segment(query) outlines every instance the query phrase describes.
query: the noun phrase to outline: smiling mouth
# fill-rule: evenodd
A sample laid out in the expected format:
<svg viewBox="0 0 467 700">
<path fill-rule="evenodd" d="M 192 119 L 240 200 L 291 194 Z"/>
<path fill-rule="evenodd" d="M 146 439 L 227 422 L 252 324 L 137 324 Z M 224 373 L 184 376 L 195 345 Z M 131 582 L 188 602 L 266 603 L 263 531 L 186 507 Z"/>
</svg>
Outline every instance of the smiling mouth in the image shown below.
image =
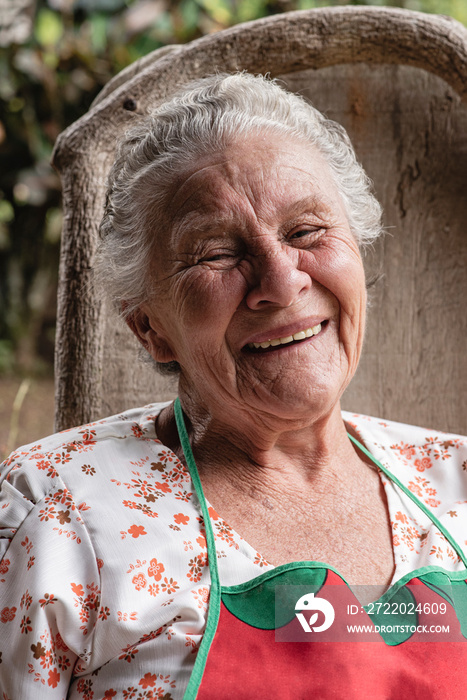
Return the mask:
<svg viewBox="0 0 467 700">
<path fill-rule="evenodd" d="M 292 335 L 284 337 L 267 340 L 260 343 L 250 342 L 243 349 L 252 352 L 263 352 L 273 350 L 285 345 L 297 344 L 317 335 L 321 332 L 327 321 L 323 321 L 323 322 L 309 328 L 297 332 Z"/>
</svg>

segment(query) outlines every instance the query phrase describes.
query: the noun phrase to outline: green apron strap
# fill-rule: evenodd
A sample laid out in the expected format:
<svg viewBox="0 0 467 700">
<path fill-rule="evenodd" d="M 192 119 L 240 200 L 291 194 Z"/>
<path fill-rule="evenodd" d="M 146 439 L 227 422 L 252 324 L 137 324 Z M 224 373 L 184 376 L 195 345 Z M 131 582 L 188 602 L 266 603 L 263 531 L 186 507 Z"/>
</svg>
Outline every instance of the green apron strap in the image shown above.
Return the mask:
<svg viewBox="0 0 467 700">
<path fill-rule="evenodd" d="M 184 700 L 192 700 L 196 697 L 203 674 L 209 650 L 217 628 L 220 614 L 221 594 L 217 562 L 217 555 L 215 541 L 211 521 L 198 472 L 186 428 L 179 398 L 177 397 L 174 403 L 175 418 L 179 437 L 189 471 L 199 500 L 205 528 L 208 558 L 211 581 L 208 612 L 205 631 L 199 648 L 189 683 L 184 696 Z"/>
<path fill-rule="evenodd" d="M 366 456 L 370 458 L 375 465 L 393 482 L 415 503 L 436 526 L 457 553 L 464 564 L 467 568 L 467 560 L 463 551 L 444 526 L 439 521 L 433 513 L 396 477 L 385 467 L 356 439 L 347 432 L 349 438 Z"/>
</svg>

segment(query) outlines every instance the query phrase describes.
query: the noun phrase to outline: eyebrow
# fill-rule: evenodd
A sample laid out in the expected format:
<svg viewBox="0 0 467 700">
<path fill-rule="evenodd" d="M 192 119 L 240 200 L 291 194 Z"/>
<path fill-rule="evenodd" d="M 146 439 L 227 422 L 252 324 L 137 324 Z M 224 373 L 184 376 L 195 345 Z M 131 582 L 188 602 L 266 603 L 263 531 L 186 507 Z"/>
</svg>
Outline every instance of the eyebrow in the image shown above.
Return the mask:
<svg viewBox="0 0 467 700">
<path fill-rule="evenodd" d="M 233 216 L 229 221 L 229 217 L 207 217 L 206 214 L 196 214 L 192 213 L 175 222 L 171 232 L 178 244 L 183 244 L 194 235 L 198 238 L 207 238 L 214 235 L 218 237 L 224 237 L 231 230 L 237 228 L 234 224 Z"/>
<path fill-rule="evenodd" d="M 237 219 L 234 212 L 229 210 L 227 215 L 215 216 L 210 216 L 208 212 L 201 207 L 184 215 L 179 218 L 175 217 L 173 231 L 178 239 L 182 240 L 188 235 L 195 233 L 205 237 L 214 232 L 223 237 L 229 230 L 237 228 Z M 283 221 L 288 222 L 299 214 L 312 214 L 316 216 L 320 216 L 324 213 L 330 211 L 333 203 L 330 199 L 315 195 L 308 195 L 298 200 L 294 201 L 284 207 L 284 214 Z"/>
</svg>

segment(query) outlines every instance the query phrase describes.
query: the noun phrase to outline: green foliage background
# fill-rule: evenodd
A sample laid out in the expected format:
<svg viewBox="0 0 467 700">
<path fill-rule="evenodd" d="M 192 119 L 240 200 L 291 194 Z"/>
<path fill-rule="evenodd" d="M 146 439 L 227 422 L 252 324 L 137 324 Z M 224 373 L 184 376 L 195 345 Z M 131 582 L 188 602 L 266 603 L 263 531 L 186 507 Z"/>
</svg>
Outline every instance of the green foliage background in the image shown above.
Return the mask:
<svg viewBox="0 0 467 700">
<path fill-rule="evenodd" d="M 467 0 L 357 0 L 350 2 L 334 0 L 49 0 L 39 0 L 34 7 L 30 33 L 18 43 L 4 42 L 0 50 L 0 373 L 49 373 L 52 367 L 55 320 L 55 303 L 61 223 L 60 184 L 49 163 L 54 141 L 61 131 L 85 112 L 96 95 L 109 79 L 134 60 L 166 44 L 183 43 L 238 23 L 291 10 L 340 5 L 386 5 L 449 15 L 467 24 Z"/>
</svg>

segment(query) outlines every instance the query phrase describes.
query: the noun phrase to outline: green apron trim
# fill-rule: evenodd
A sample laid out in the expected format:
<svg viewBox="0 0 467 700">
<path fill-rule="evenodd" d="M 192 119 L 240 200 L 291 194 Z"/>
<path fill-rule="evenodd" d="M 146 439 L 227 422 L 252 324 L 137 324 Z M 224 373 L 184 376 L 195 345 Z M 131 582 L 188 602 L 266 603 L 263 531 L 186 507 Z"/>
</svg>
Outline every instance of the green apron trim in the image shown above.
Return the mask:
<svg viewBox="0 0 467 700">
<path fill-rule="evenodd" d="M 284 572 L 295 571 L 302 569 L 311 570 L 330 570 L 337 574 L 343 581 L 344 579 L 334 567 L 323 562 L 309 561 L 298 561 L 279 565 L 260 574 L 253 579 L 231 586 L 222 586 L 222 594 L 232 594 L 248 592 L 259 584 L 264 583 L 270 579 L 278 576 L 282 576 Z M 300 572 L 298 575 L 301 576 Z"/>
<path fill-rule="evenodd" d="M 442 572 L 431 572 L 422 580 L 428 587 L 446 600 L 454 609 L 461 626 L 461 632 L 467 639 L 467 585 L 466 581 L 452 581 L 446 573 Z"/>
<path fill-rule="evenodd" d="M 302 569 L 300 568 L 313 569 L 324 569 L 328 571 L 332 571 L 339 576 L 344 583 L 351 589 L 352 588 L 343 575 L 333 566 L 324 562 L 312 560 L 306 561 L 292 562 L 276 566 L 272 569 L 264 572 L 256 577 L 245 582 L 231 586 L 221 586 L 222 595 L 227 594 L 243 593 L 253 588 L 258 584 L 272 577 L 282 575 L 283 571 Z M 433 565 L 431 564 L 411 571 L 403 576 L 378 598 L 378 602 L 383 603 L 391 599 L 395 592 L 411 580 L 415 578 L 420 578 L 430 575 L 430 582 L 436 580 L 440 587 L 445 583 L 453 582 L 458 583 L 465 583 L 467 576 L 467 569 L 456 571 L 447 571 L 440 565 Z M 372 607 L 370 603 L 368 607 Z"/>
<path fill-rule="evenodd" d="M 457 544 L 448 531 L 439 521 L 433 513 L 404 485 L 400 482 L 398 478 L 391 473 L 390 470 L 385 467 L 356 439 L 351 434 L 347 433 L 350 440 L 367 456 L 375 463 L 378 468 L 408 496 L 424 513 L 436 526 L 444 536 L 448 542 L 457 553 L 464 565 L 467 567 L 467 560 L 460 546 Z"/>
<path fill-rule="evenodd" d="M 402 588 L 411 580 L 417 578 L 422 580 L 426 583 L 425 577 L 428 575 L 434 575 L 438 574 L 443 575 L 451 582 L 460 583 L 464 583 L 467 576 L 467 569 L 455 572 L 448 572 L 440 566 L 436 565 L 428 565 L 409 572 L 388 588 L 382 596 L 375 602 L 382 603 L 389 602 L 397 591 Z M 366 609 L 369 608 L 370 610 L 372 603 L 362 606 Z"/>
<path fill-rule="evenodd" d="M 185 425 L 179 397 L 174 400 L 174 412 L 179 437 L 189 471 L 200 505 L 205 527 L 209 571 L 210 569 L 211 585 L 206 626 L 189 682 L 184 695 L 184 700 L 195 700 L 202 680 L 209 651 L 217 629 L 220 613 L 221 599 L 231 612 L 235 615 L 235 594 L 255 589 L 262 580 L 269 581 L 285 571 L 294 572 L 313 569 L 318 576 L 313 585 L 322 585 L 326 578 L 326 570 L 332 570 L 348 585 L 346 581 L 335 568 L 323 562 L 293 562 L 281 565 L 246 582 L 234 586 L 221 588 L 218 571 L 216 546 L 210 517 L 196 464 Z M 413 501 L 436 526 L 456 552 L 467 568 L 467 559 L 462 550 L 447 530 L 427 507 L 364 447 L 357 439 L 347 433 L 350 440 L 394 483 Z M 445 576 L 449 580 L 465 584 L 466 570 L 458 572 L 446 572 L 440 567 L 430 565 L 408 573 L 387 590 L 378 600 L 379 603 L 392 598 L 397 594 L 404 595 L 404 591 L 399 591 L 408 580 L 428 574 L 434 578 L 425 583 L 435 591 Z M 394 645 L 403 641 L 397 639 L 387 640 L 387 644 Z M 444 597 L 452 606 L 453 602 L 448 595 Z M 467 615 L 462 615 L 462 620 L 467 619 Z M 255 604 L 253 594 L 251 604 Z M 268 626 L 262 629 L 272 629 Z M 440 581 L 436 574 L 440 575 Z"/>
<path fill-rule="evenodd" d="M 209 514 L 197 468 L 186 429 L 180 402 L 178 396 L 174 403 L 175 418 L 180 441 L 191 477 L 199 500 L 205 527 L 209 568 L 211 581 L 208 611 L 205 631 L 198 650 L 195 663 L 184 696 L 184 700 L 192 700 L 196 697 L 203 675 L 209 650 L 216 631 L 220 615 L 221 595 L 217 561 L 216 547 Z"/>
<path fill-rule="evenodd" d="M 281 565 L 246 582 L 227 587 L 221 586 L 222 602 L 229 612 L 248 625 L 263 630 L 277 629 L 289 623 L 295 615 L 295 605 L 298 594 L 297 586 L 303 587 L 303 594 L 312 592 L 317 594 L 326 581 L 328 572 L 333 570 L 352 592 L 352 588 L 338 572 L 327 564 L 310 561 Z M 430 565 L 410 572 L 391 587 L 375 602 L 361 607 L 370 615 L 371 624 L 384 626 L 388 623 L 383 611 L 375 612 L 374 603 L 378 603 L 383 607 L 386 602 L 399 605 L 405 602 L 407 612 L 398 614 L 397 625 L 409 626 L 418 624 L 418 615 L 416 611 L 409 612 L 409 604 L 414 601 L 413 592 L 405 586 L 411 579 L 418 579 L 445 600 L 453 608 L 460 623 L 463 636 L 467 638 L 467 585 L 465 580 L 467 571 L 451 572 Z M 378 632 L 387 646 L 396 646 L 408 640 L 412 635 L 410 629 Z"/>
<path fill-rule="evenodd" d="M 237 586 L 228 588 L 222 588 L 222 601 L 227 609 L 237 618 L 249 625 L 258 629 L 271 630 L 287 625 L 295 616 L 295 604 L 297 600 L 297 585 L 303 588 L 301 595 L 308 593 L 317 593 L 325 583 L 327 576 L 327 568 L 306 567 L 294 567 L 279 571 L 275 569 L 269 572 L 267 577 L 261 576 L 253 579 L 255 586 Z M 279 576 L 280 584 L 275 583 Z M 293 586 L 292 592 L 288 586 Z"/>
</svg>

